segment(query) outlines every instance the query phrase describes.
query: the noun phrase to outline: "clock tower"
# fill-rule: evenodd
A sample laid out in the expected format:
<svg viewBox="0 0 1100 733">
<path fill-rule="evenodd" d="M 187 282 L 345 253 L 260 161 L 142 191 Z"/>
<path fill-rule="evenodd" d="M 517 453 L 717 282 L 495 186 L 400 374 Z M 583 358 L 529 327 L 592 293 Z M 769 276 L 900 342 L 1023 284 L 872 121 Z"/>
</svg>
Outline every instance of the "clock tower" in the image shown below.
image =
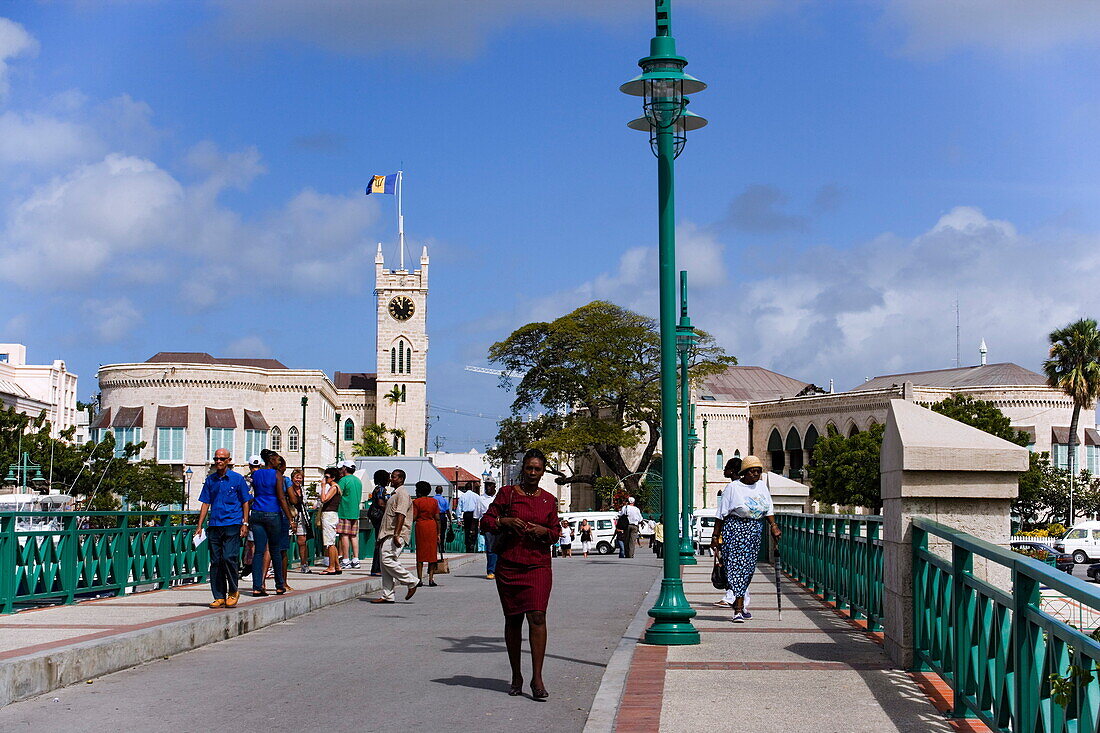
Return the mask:
<svg viewBox="0 0 1100 733">
<path fill-rule="evenodd" d="M 426 387 L 428 340 L 426 326 L 429 258 L 426 245 L 422 251 L 418 270 L 386 270 L 381 244 L 379 243 L 375 261 L 377 385 L 376 422 L 383 423 L 389 428 L 399 428 L 405 432 L 404 440 L 395 446 L 401 455 L 426 456 L 426 421 L 427 413 Z"/>
</svg>

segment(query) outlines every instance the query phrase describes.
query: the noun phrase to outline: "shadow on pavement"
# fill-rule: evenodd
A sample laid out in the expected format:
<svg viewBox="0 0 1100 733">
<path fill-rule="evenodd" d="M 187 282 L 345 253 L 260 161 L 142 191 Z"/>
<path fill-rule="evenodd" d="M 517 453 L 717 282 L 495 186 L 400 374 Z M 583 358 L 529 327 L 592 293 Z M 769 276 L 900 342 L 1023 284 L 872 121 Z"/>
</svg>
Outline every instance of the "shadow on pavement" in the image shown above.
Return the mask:
<svg viewBox="0 0 1100 733">
<path fill-rule="evenodd" d="M 466 675 L 456 675 L 448 678 L 441 678 L 430 680 L 433 682 L 450 686 L 463 686 L 472 688 L 506 692 L 510 689 L 509 682 L 503 679 L 478 677 Z"/>
<path fill-rule="evenodd" d="M 501 654 L 506 653 L 506 647 L 501 637 L 470 636 L 461 638 L 449 637 L 437 637 L 442 641 L 446 642 L 452 646 L 442 650 L 443 652 L 460 653 L 488 653 Z M 606 664 L 565 656 L 553 654 L 548 651 L 546 657 L 574 663 L 604 668 Z M 553 648 L 552 640 L 547 646 Z M 554 628 L 550 626 L 551 636 Z"/>
</svg>

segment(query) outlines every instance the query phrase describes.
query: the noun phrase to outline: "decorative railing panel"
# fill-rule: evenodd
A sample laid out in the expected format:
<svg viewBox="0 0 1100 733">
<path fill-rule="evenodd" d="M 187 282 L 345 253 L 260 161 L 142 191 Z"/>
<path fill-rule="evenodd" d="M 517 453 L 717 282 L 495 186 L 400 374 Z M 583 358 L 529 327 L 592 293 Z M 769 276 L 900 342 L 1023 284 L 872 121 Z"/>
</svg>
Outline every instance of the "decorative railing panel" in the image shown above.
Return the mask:
<svg viewBox="0 0 1100 733">
<path fill-rule="evenodd" d="M 776 519 L 783 533 L 780 545 L 781 568 L 788 574 L 828 601 L 849 612 L 852 617 L 865 619 L 869 630 L 881 629 L 882 617 L 883 546 L 880 537 L 882 518 L 878 516 L 805 514 L 777 514 Z"/>
</svg>

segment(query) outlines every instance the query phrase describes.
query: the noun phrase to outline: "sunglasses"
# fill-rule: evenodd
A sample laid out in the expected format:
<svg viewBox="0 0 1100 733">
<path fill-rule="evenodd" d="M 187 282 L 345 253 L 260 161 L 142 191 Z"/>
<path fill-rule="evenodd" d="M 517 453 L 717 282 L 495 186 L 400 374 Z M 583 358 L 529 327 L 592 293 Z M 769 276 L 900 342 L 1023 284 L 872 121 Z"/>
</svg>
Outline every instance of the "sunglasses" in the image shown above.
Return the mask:
<svg viewBox="0 0 1100 733">
<path fill-rule="evenodd" d="M 226 461 L 230 460 L 229 457 L 214 457 L 213 461 Z"/>
</svg>

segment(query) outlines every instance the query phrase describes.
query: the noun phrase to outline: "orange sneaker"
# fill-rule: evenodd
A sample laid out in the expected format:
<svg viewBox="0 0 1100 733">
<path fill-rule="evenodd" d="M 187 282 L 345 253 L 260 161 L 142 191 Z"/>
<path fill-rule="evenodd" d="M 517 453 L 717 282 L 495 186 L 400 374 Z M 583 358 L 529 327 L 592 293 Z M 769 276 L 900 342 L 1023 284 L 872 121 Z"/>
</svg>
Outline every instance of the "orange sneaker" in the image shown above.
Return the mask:
<svg viewBox="0 0 1100 733">
<path fill-rule="evenodd" d="M 230 594 L 227 598 L 224 603 L 225 607 L 234 607 L 238 604 L 240 593 L 236 592 Z"/>
<path fill-rule="evenodd" d="M 209 608 L 215 609 L 224 607 L 227 605 L 225 599 L 216 599 L 209 604 Z"/>
</svg>

